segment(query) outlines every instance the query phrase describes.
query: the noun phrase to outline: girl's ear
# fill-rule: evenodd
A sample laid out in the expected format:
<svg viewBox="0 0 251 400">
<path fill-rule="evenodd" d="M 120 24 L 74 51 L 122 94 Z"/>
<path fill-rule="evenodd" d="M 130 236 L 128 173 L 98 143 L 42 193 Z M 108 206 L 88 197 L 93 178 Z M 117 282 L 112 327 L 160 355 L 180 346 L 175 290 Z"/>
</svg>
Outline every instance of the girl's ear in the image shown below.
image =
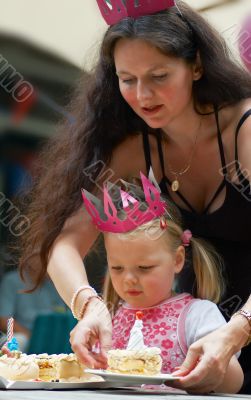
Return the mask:
<svg viewBox="0 0 251 400">
<path fill-rule="evenodd" d="M 179 246 L 177 250 L 176 249 L 175 262 L 175 273 L 180 273 L 183 268 L 185 261 L 185 251 L 184 246 Z"/>
<path fill-rule="evenodd" d="M 193 80 L 195 81 L 200 80 L 203 74 L 203 70 L 202 66 L 201 59 L 199 51 L 198 51 L 196 56 L 196 60 L 193 66 Z"/>
</svg>

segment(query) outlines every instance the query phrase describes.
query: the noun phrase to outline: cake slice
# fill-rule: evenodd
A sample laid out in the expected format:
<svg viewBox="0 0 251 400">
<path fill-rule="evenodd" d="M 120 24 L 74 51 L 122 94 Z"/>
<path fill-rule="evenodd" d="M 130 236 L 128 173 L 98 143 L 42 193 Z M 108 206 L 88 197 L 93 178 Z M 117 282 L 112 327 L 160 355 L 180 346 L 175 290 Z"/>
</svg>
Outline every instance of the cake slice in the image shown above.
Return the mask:
<svg viewBox="0 0 251 400">
<path fill-rule="evenodd" d="M 89 381 L 89 374 L 84 373 L 84 367 L 78 360 L 75 354 L 54 354 L 50 355 L 44 354 L 35 355 L 35 360 L 39 367 L 39 378 L 44 381 L 53 381 L 57 380 L 62 381 L 76 382 L 81 381 Z"/>
<path fill-rule="evenodd" d="M 49 381 L 58 379 L 57 374 L 57 362 L 56 358 L 45 353 L 46 354 L 42 354 L 36 355 L 34 359 L 37 364 L 39 368 L 39 379 L 43 380 L 44 381 Z"/>
<path fill-rule="evenodd" d="M 66 379 L 74 377 L 75 378 L 80 378 L 84 377 L 85 373 L 84 372 L 84 366 L 80 364 L 75 354 L 71 353 L 72 354 L 59 354 L 57 357 L 57 364 L 58 378 L 61 379 Z"/>
<path fill-rule="evenodd" d="M 108 351 L 108 370 L 112 372 L 127 374 L 135 374 L 154 375 L 160 373 L 162 365 L 161 350 L 156 347 L 148 347 L 138 350 L 139 349 L 133 350 L 135 349 L 127 350 L 129 349 L 121 350 L 117 349 Z"/>
</svg>

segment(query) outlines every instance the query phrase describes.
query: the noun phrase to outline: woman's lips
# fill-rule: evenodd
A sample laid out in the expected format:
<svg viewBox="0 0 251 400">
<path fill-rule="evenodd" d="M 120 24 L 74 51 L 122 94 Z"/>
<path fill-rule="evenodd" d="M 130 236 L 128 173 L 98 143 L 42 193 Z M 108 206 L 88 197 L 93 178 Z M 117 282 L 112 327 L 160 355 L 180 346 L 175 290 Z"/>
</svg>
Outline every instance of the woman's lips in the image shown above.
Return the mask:
<svg viewBox="0 0 251 400">
<path fill-rule="evenodd" d="M 155 106 L 150 108 L 142 107 L 141 109 L 143 113 L 143 114 L 148 115 L 152 115 L 158 112 L 163 106 L 164 105 L 157 105 L 159 106 Z"/>
</svg>

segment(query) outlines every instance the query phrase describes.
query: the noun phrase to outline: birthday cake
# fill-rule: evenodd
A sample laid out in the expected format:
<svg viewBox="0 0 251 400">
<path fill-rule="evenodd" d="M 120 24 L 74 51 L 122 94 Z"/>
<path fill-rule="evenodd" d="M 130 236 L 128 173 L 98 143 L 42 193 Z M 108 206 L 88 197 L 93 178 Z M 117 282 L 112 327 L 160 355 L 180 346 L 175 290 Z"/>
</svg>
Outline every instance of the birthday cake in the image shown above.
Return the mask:
<svg viewBox="0 0 251 400">
<path fill-rule="evenodd" d="M 48 355 L 47 353 L 41 354 L 34 354 L 28 355 L 19 351 L 17 339 L 13 336 L 14 318 L 9 318 L 7 322 L 7 340 L 2 349 L 3 350 L 0 355 L 0 376 L 10 380 L 25 380 L 23 381 L 32 380 L 74 382 L 83 382 L 102 381 L 103 379 L 95 375 L 84 373 L 85 366 L 79 362 L 75 354 L 58 354 Z"/>
<path fill-rule="evenodd" d="M 80 364 L 75 354 L 60 354 L 48 355 L 47 353 L 35 355 L 37 354 L 27 355 L 22 353 L 17 356 L 13 353 L 11 358 L 6 355 L 0 356 L 0 376 L 10 380 L 18 381 L 22 380 L 39 380 L 49 382 L 53 381 L 68 382 L 83 382 L 102 381 L 103 379 L 95 375 L 86 373 L 84 371 L 84 366 Z"/>
<path fill-rule="evenodd" d="M 7 357 L 7 355 L 3 355 L 0 359 L 0 376 L 1 376 L 9 380 L 14 380 L 12 381 L 21 380 L 33 380 L 39 378 L 39 368 L 37 364 L 34 360 L 31 360 L 29 356 L 23 356 L 19 358 L 11 357 Z"/>
<path fill-rule="evenodd" d="M 154 375 L 160 373 L 162 365 L 161 350 L 156 347 L 149 347 L 145 346 L 142 331 L 143 325 L 141 312 L 136 312 L 136 319 L 133 327 L 131 331 L 129 341 L 126 349 L 116 349 L 108 351 L 108 370 L 112 372 L 118 373 L 129 374 L 135 374 Z"/>
</svg>

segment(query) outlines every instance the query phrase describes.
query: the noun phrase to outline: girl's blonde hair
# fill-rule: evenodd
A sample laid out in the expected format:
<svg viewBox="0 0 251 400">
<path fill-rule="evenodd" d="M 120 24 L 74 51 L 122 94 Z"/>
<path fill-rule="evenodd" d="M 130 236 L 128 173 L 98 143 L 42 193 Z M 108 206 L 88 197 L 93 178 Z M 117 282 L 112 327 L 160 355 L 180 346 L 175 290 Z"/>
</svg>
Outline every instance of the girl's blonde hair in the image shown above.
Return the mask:
<svg viewBox="0 0 251 400">
<path fill-rule="evenodd" d="M 223 268 L 222 258 L 218 255 L 213 246 L 203 239 L 192 237 L 190 241 L 189 247 L 186 247 L 186 262 L 191 259 L 196 278 L 195 297 L 203 299 L 207 299 L 217 303 L 220 299 L 224 291 L 224 282 L 222 274 L 222 266 Z M 166 241 L 171 251 L 175 252 L 179 246 L 183 245 L 182 237 L 183 231 L 181 220 L 181 216 L 176 206 L 168 200 L 164 199 L 167 205 L 165 214 L 161 217 L 153 220 L 138 227 L 132 231 L 118 234 L 122 238 L 128 240 L 132 240 L 137 237 L 140 233 L 144 233 L 150 240 L 154 240 L 158 239 L 162 236 L 163 241 L 168 234 L 168 241 Z M 115 313 L 119 303 L 120 299 L 113 287 L 109 272 L 107 271 L 104 287 L 104 298 L 110 309 L 111 314 Z M 160 222 L 164 219 L 167 223 L 167 229 L 161 229 Z M 148 207 L 146 203 L 142 203 L 141 208 L 143 209 Z M 120 213 L 123 218 L 123 210 Z"/>
</svg>

